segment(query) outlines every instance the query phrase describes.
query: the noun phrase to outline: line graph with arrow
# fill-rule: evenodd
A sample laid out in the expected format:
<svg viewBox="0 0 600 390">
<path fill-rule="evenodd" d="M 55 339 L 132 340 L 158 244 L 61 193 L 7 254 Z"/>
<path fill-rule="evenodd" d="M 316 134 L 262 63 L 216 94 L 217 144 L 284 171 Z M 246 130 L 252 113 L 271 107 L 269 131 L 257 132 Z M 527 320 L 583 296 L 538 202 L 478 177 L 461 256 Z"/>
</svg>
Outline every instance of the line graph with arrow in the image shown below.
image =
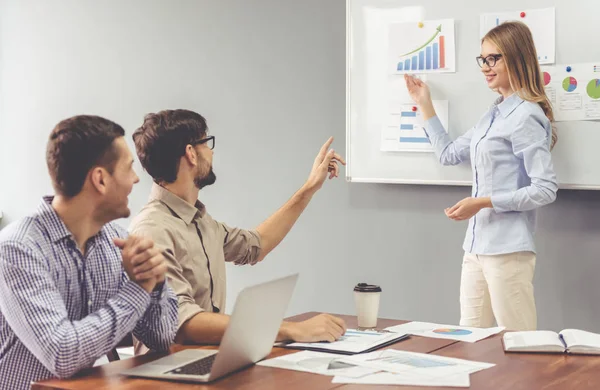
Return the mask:
<svg viewBox="0 0 600 390">
<path fill-rule="evenodd" d="M 412 51 L 405 54 L 401 55 L 401 57 L 404 57 L 411 54 L 415 53 L 424 48 L 438 36 L 441 32 L 442 26 L 440 25 L 439 24 L 434 34 L 429 40 L 422 45 L 416 49 Z"/>
</svg>

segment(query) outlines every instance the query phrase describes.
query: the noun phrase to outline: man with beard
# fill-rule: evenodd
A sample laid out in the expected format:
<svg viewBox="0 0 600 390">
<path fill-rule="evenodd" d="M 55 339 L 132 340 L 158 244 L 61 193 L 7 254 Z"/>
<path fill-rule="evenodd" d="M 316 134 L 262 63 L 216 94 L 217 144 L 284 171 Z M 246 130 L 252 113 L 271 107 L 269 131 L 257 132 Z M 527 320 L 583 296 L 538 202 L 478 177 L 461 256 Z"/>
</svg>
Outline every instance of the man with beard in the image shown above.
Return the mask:
<svg viewBox="0 0 600 390">
<path fill-rule="evenodd" d="M 317 191 L 321 188 L 328 175 L 330 179 L 338 176 L 338 163 L 346 164 L 342 158 L 332 150 L 327 151 L 333 140 L 329 139 L 320 150 L 307 181 L 281 208 L 254 230 L 234 228 L 213 219 L 198 198 L 200 189 L 215 182 L 216 178 L 212 166 L 215 137 L 209 136 L 206 121 L 199 113 L 181 109 L 164 111 L 146 115 L 143 125 L 132 134 L 137 153 L 143 167 L 152 177 L 154 181 L 149 201 L 130 225 L 131 234 L 149 237 L 162 247 L 167 258 L 169 283 L 178 296 L 179 322 L 176 342 L 190 344 L 219 344 L 230 319 L 224 312 L 226 284 L 225 262 L 254 265 L 264 259 L 285 237 Z M 342 319 L 326 314 L 321 314 L 302 322 L 282 322 L 277 339 L 305 342 L 334 341 L 345 333 L 346 326 Z M 142 353 L 147 349 L 136 339 L 136 354 Z"/>
</svg>

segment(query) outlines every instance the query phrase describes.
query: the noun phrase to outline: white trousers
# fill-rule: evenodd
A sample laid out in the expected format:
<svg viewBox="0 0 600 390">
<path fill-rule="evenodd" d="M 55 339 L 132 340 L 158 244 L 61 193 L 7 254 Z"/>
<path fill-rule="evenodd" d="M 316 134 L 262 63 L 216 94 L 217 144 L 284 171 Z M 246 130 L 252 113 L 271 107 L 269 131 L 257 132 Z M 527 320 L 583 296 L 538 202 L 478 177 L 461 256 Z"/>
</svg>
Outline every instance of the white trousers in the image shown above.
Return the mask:
<svg viewBox="0 0 600 390">
<path fill-rule="evenodd" d="M 494 316 L 498 325 L 514 331 L 536 330 L 537 324 L 537 317 L 534 296 L 533 279 L 536 259 L 536 255 L 532 252 L 519 252 L 503 255 L 477 255 L 465 253 L 462 266 L 460 294 L 461 318 L 459 325 L 473 327 L 494 327 Z"/>
</svg>

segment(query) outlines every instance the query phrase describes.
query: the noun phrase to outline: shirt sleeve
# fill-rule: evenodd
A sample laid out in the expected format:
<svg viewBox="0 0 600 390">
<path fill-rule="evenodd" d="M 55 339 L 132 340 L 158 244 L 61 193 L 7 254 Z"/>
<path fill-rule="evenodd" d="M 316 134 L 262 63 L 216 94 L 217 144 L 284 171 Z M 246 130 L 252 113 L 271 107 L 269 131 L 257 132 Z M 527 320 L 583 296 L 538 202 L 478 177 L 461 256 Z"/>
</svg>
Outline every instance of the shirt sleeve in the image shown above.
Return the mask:
<svg viewBox="0 0 600 390">
<path fill-rule="evenodd" d="M 150 294 L 150 304 L 143 316 L 138 322 L 133 331 L 133 335 L 142 342 L 150 349 L 156 351 L 166 351 L 174 341 L 178 327 L 178 310 L 177 299 L 173 291 L 168 284 L 168 279 L 162 285 Z M 123 275 L 127 278 L 125 271 Z"/>
<path fill-rule="evenodd" d="M 471 140 L 473 136 L 474 128 L 471 129 L 454 141 L 453 142 L 447 133 L 438 117 L 436 115 L 424 122 L 424 130 L 434 149 L 436 155 L 442 165 L 456 165 L 470 160 L 470 148 Z"/>
<path fill-rule="evenodd" d="M 551 203 L 555 200 L 558 188 L 556 176 L 554 172 L 550 151 L 551 135 L 549 130 L 550 126 L 546 118 L 536 114 L 527 116 L 515 129 L 511 136 L 512 145 L 514 154 L 523 161 L 524 168 L 530 179 L 530 184 L 515 191 L 494 195 L 491 198 L 495 212 L 524 211 L 531 210 Z M 545 127 L 544 122 L 548 123 Z"/>
<path fill-rule="evenodd" d="M 166 280 L 162 285 L 150 294 L 150 304 L 143 316 L 138 322 L 133 330 L 133 334 L 137 340 L 141 341 L 149 348 L 156 351 L 166 351 L 174 341 L 177 329 L 178 314 L 177 311 L 177 299 L 173 291 Z M 109 225 L 114 229 L 117 236 L 124 239 L 128 236 L 128 232 L 119 225 L 115 224 Z M 122 271 L 121 285 L 128 283 L 130 279 L 125 271 Z"/>
<path fill-rule="evenodd" d="M 176 241 L 171 232 L 168 230 L 149 223 L 143 223 L 132 228 L 131 233 L 136 235 L 143 236 L 150 238 L 163 250 L 167 263 L 167 269 L 168 283 L 176 298 L 178 316 L 177 329 L 188 320 L 197 314 L 205 310 L 194 301 L 192 291 L 192 287 L 188 280 L 185 278 L 182 266 L 176 257 L 177 252 L 176 247 Z"/>
<path fill-rule="evenodd" d="M 237 265 L 244 265 L 248 264 L 253 265 L 257 263 L 261 252 L 261 241 L 259 233 L 255 230 L 246 230 L 238 228 L 232 228 L 223 223 L 217 222 L 225 232 L 225 236 L 223 245 L 225 261 L 228 262 L 232 262 Z"/>
<path fill-rule="evenodd" d="M 111 297 L 102 308 L 79 320 L 71 320 L 62 297 L 53 279 L 48 266 L 48 261 L 42 255 L 20 243 L 14 242 L 5 242 L 0 249 L 0 308 L 6 320 L 17 336 L 23 343 L 44 366 L 57 377 L 62 378 L 70 377 L 82 368 L 91 366 L 96 359 L 110 351 L 127 333 L 131 332 L 150 304 L 150 295 L 135 283 L 128 281 L 122 285 L 118 293 Z"/>
</svg>

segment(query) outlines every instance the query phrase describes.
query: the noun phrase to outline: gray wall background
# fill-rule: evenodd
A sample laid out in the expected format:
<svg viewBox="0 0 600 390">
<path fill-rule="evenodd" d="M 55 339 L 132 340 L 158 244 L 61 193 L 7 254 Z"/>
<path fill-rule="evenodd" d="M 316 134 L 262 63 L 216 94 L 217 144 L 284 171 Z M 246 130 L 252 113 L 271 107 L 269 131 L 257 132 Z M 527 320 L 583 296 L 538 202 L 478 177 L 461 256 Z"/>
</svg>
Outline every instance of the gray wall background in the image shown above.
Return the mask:
<svg viewBox="0 0 600 390">
<path fill-rule="evenodd" d="M 304 181 L 320 146 L 330 134 L 336 137 L 335 148 L 345 150 L 345 0 L 254 0 L 174 1 L 0 0 L 0 207 L 5 213 L 3 225 L 24 216 L 37 206 L 41 195 L 52 192 L 44 161 L 46 137 L 56 122 L 68 116 L 84 113 L 103 115 L 125 126 L 129 137 L 147 112 L 168 108 L 189 108 L 204 114 L 217 141 L 214 164 L 219 181 L 200 195 L 214 217 L 233 225 L 252 228 L 282 205 Z M 338 180 L 326 183 L 287 238 L 263 263 L 253 267 L 228 267 L 229 310 L 238 292 L 245 286 L 294 272 L 302 273 L 288 315 L 311 310 L 353 314 L 352 286 L 361 280 L 382 285 L 383 291 L 380 314 L 385 317 L 457 323 L 459 316 L 458 295 L 462 240 L 466 224 L 449 221 L 442 209 L 469 195 L 469 188 L 363 184 L 351 184 Z M 535 281 L 540 328 L 578 327 L 600 332 L 599 242 L 600 192 L 562 191 L 556 203 L 540 211 L 538 239 L 539 252 Z M 129 198 L 134 214 L 145 203 L 152 181 L 137 165 L 140 181 Z M 557 7 L 557 17 L 575 17 L 566 6 Z"/>
</svg>

